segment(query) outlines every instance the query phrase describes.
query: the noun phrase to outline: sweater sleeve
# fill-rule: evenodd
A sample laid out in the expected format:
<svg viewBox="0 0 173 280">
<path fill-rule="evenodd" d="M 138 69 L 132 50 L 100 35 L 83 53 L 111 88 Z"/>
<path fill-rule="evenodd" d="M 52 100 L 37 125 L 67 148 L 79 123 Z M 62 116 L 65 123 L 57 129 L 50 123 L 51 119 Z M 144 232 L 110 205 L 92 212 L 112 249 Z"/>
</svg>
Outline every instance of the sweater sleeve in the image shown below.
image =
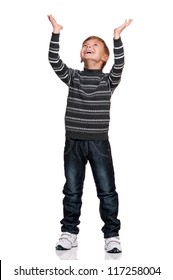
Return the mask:
<svg viewBox="0 0 173 280">
<path fill-rule="evenodd" d="M 114 63 L 110 72 L 108 76 L 109 81 L 112 93 L 119 84 L 121 80 L 122 73 L 124 66 L 124 50 L 123 45 L 121 39 L 121 38 L 117 39 L 113 39 L 114 47 L 113 52 L 114 50 Z"/>
<path fill-rule="evenodd" d="M 71 78 L 72 73 L 72 69 L 67 66 L 61 59 L 59 53 L 60 45 L 59 47 L 59 42 L 60 34 L 56 34 L 52 33 L 51 39 L 50 42 L 48 56 L 49 62 L 56 74 L 63 82 L 69 86 Z"/>
</svg>

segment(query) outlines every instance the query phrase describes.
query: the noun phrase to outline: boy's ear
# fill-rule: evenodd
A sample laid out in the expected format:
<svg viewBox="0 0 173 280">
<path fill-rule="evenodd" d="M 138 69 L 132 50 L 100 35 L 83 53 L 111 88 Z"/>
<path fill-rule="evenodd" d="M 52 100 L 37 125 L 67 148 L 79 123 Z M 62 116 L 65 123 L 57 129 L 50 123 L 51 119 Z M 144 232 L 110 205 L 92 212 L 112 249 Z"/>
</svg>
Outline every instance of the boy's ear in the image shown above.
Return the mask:
<svg viewBox="0 0 173 280">
<path fill-rule="evenodd" d="M 102 58 L 102 61 L 107 62 L 108 58 L 109 60 L 109 55 L 105 54 L 104 54 Z"/>
</svg>

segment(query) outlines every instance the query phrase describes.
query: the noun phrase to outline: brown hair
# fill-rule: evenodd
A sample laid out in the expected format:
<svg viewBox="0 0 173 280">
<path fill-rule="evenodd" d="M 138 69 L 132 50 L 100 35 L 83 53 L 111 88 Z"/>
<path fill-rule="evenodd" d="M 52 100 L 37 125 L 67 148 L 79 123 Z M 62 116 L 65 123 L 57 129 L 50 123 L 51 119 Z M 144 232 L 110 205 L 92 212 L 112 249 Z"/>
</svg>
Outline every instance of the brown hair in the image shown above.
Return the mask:
<svg viewBox="0 0 173 280">
<path fill-rule="evenodd" d="M 104 40 L 101 38 L 97 36 L 90 36 L 84 40 L 82 44 L 83 46 L 87 41 L 95 39 L 101 42 L 102 43 L 104 48 L 105 54 L 109 56 L 110 54 L 109 49 L 106 44 Z M 106 64 L 107 61 L 104 61 L 102 65 L 102 70 Z"/>
</svg>

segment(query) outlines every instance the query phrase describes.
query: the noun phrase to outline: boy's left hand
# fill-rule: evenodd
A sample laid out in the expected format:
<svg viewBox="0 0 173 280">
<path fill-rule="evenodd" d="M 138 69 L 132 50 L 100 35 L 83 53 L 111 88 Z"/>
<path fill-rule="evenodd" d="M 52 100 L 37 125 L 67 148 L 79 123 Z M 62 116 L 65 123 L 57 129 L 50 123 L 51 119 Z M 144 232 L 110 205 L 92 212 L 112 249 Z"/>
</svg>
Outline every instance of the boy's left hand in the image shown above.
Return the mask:
<svg viewBox="0 0 173 280">
<path fill-rule="evenodd" d="M 125 22 L 121 25 L 118 27 L 114 29 L 114 37 L 115 39 L 119 39 L 121 33 L 126 27 L 130 25 L 130 23 L 134 20 L 130 19 L 129 20 L 125 20 Z"/>
<path fill-rule="evenodd" d="M 48 18 L 52 25 L 53 29 L 53 33 L 57 34 L 61 32 L 60 31 L 64 28 L 59 24 L 57 23 L 55 19 L 52 15 L 48 15 Z"/>
</svg>

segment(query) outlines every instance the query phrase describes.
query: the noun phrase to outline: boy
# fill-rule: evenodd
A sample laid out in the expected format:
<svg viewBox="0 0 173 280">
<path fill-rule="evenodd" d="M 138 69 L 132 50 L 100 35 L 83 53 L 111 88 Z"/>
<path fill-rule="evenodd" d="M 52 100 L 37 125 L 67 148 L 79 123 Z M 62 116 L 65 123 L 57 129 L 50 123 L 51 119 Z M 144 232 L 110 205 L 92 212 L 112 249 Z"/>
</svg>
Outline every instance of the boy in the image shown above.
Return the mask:
<svg viewBox="0 0 173 280">
<path fill-rule="evenodd" d="M 97 195 L 100 201 L 100 216 L 104 223 L 102 230 L 104 234 L 105 242 L 105 251 L 112 253 L 119 253 L 122 251 L 119 238 L 120 222 L 118 218 L 118 195 L 116 191 L 114 175 L 114 169 L 112 160 L 110 144 L 108 138 L 110 103 L 111 95 L 120 82 L 124 64 L 124 51 L 120 36 L 121 32 L 130 24 L 132 20 L 127 20 L 120 26 L 114 30 L 114 63 L 110 72 L 105 75 L 102 71 L 109 57 L 109 49 L 103 40 L 96 36 L 89 37 L 83 42 L 80 54 L 81 60 L 84 64 L 84 70 L 82 71 L 71 69 L 62 61 L 59 55 L 59 37 L 62 26 L 56 22 L 51 14 L 48 18 L 52 25 L 53 29 L 49 50 L 49 61 L 53 69 L 58 76 L 69 88 L 65 118 L 66 138 L 64 153 L 64 164 L 66 181 L 63 191 L 64 196 L 63 203 L 63 210 L 64 216 L 61 221 L 62 227 L 61 226 L 62 233 L 56 248 L 58 250 L 67 250 L 77 246 L 77 235 L 79 232 L 78 224 L 80 223 L 79 218 L 81 213 L 83 186 L 85 175 L 85 166 L 89 160 L 97 190 Z"/>
</svg>

